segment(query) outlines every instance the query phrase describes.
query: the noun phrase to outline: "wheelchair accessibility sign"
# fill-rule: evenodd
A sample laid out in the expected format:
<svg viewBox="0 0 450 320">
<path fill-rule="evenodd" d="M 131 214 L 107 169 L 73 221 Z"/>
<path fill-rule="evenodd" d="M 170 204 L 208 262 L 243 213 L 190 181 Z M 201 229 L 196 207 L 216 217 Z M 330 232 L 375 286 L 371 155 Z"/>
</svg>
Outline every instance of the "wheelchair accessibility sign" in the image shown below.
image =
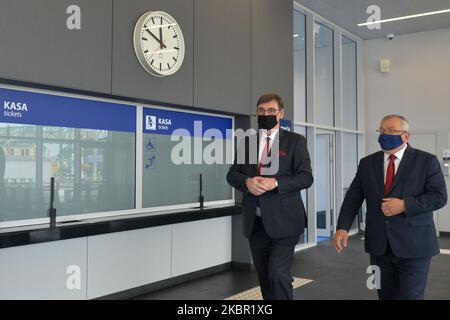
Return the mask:
<svg viewBox="0 0 450 320">
<path fill-rule="evenodd" d="M 146 152 L 151 152 L 156 151 L 155 144 L 151 137 L 146 137 L 145 140 L 145 148 Z"/>
</svg>

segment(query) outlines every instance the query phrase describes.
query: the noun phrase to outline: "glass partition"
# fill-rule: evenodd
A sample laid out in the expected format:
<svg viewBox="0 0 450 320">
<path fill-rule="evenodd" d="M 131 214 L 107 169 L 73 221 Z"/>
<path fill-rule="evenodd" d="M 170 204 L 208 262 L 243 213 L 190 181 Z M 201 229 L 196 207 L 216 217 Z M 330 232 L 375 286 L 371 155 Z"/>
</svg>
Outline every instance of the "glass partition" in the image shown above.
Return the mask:
<svg viewBox="0 0 450 320">
<path fill-rule="evenodd" d="M 305 208 L 306 214 L 308 216 L 308 189 L 304 189 L 300 191 L 300 195 Z M 307 138 L 307 132 L 306 127 L 302 126 L 296 126 L 298 125 L 294 126 L 294 132 L 295 132 Z M 308 226 L 307 221 L 305 221 L 306 223 L 304 232 L 303 236 L 300 237 L 299 242 L 298 244 L 307 243 L 308 241 Z"/>
<path fill-rule="evenodd" d="M 330 126 L 334 126 L 334 61 L 333 38 L 333 30 L 320 23 L 316 22 L 314 26 L 315 46 L 315 92 L 316 124 Z"/>
<path fill-rule="evenodd" d="M 305 15 L 295 10 L 294 11 L 294 25 L 293 36 L 294 58 L 294 121 L 306 122 L 306 72 L 306 19 Z"/>
<path fill-rule="evenodd" d="M 357 59 L 356 61 L 357 53 L 356 42 L 342 35 L 342 110 L 343 128 L 353 130 L 357 130 Z"/>
<path fill-rule="evenodd" d="M 43 218 L 47 217 L 50 198 L 50 178 L 55 177 L 55 205 L 58 216 L 131 209 L 135 208 L 135 126 L 136 112 L 135 107 L 112 103 L 0 88 L 1 96 L 13 112 L 0 113 L 0 222 Z"/>
<path fill-rule="evenodd" d="M 354 178 L 357 171 L 358 163 L 358 134 L 343 133 L 343 193 L 344 197 Z M 358 218 L 356 218 L 351 228 L 354 229 L 358 227 Z"/>
<path fill-rule="evenodd" d="M 183 204 L 199 204 L 200 188 L 205 202 L 233 200 L 233 191 L 226 181 L 226 177 L 232 158 L 232 133 L 233 123 L 232 118 L 215 116 L 197 113 L 182 112 L 166 109 L 144 108 L 143 117 L 143 166 L 142 207 L 147 208 Z"/>
</svg>

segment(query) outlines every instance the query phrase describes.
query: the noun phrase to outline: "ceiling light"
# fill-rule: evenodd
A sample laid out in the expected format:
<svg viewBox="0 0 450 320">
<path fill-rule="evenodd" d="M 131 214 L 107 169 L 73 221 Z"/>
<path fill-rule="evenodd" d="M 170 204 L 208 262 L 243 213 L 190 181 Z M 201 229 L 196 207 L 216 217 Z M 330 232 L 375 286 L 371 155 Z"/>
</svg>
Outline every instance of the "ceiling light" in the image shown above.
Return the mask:
<svg viewBox="0 0 450 320">
<path fill-rule="evenodd" d="M 363 23 L 358 24 L 358 26 L 366 26 L 376 24 L 381 24 L 381 23 L 397 21 L 402 20 L 409 19 L 426 16 L 435 15 L 445 13 L 450 13 L 450 9 L 445 9 L 447 10 L 443 10 L 430 12 L 418 14 L 405 16 L 394 18 L 381 20 Z"/>
</svg>

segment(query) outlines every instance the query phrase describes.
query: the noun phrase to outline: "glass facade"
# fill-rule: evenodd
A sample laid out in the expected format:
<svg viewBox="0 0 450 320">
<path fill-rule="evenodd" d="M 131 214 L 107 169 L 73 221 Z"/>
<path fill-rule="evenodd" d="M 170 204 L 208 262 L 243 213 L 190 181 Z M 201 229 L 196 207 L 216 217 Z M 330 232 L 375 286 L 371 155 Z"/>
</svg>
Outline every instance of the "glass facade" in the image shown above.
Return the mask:
<svg viewBox="0 0 450 320">
<path fill-rule="evenodd" d="M 347 129 L 356 130 L 358 129 L 357 124 L 357 46 L 356 42 L 342 35 L 342 114 L 343 128 Z"/>
<path fill-rule="evenodd" d="M 301 192 L 301 197 L 308 210 L 308 226 L 305 232 L 305 236 L 300 243 L 304 242 L 311 244 L 328 239 L 334 234 L 341 205 L 349 186 L 356 173 L 359 160 L 363 154 L 361 140 L 364 136 L 363 125 L 358 123 L 358 88 L 357 84 L 358 74 L 358 40 L 330 22 L 324 21 L 313 13 L 294 2 L 293 18 L 294 24 L 293 36 L 294 58 L 294 125 L 295 131 L 308 137 L 308 147 L 315 173 L 315 181 L 312 187 Z M 359 220 L 355 220 L 352 229 L 357 230 Z"/>
<path fill-rule="evenodd" d="M 306 122 L 307 113 L 306 106 L 306 19 L 305 15 L 295 10 L 294 11 L 294 29 L 293 33 L 294 49 L 294 121 Z"/>
<path fill-rule="evenodd" d="M 320 23 L 316 22 L 314 26 L 315 54 L 315 107 L 316 111 L 315 115 L 317 124 L 333 127 L 335 122 L 334 118 L 335 114 L 334 109 L 334 61 L 333 38 L 333 30 Z"/>
</svg>

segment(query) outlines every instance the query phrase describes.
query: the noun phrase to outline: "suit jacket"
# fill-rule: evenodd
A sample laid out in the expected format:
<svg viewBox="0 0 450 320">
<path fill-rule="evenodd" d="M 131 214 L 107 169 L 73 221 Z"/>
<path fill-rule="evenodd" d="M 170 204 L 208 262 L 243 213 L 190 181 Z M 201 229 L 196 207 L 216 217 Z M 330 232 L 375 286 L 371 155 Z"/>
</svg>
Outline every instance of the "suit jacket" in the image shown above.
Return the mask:
<svg viewBox="0 0 450 320">
<path fill-rule="evenodd" d="M 280 128 L 275 138 L 278 139 L 279 163 L 278 171 L 271 176 L 277 178 L 278 187 L 259 196 L 255 196 L 247 190 L 245 179 L 258 176 L 257 164 L 252 164 L 249 155 L 249 145 L 250 137 L 245 137 L 245 160 L 243 164 L 238 164 L 236 158 L 227 175 L 227 180 L 230 185 L 243 192 L 242 206 L 244 219 L 244 233 L 247 238 L 251 234 L 253 226 L 258 202 L 266 233 L 273 238 L 283 238 L 303 234 L 306 222 L 306 212 L 300 194 L 300 190 L 310 187 L 313 181 L 310 159 L 306 144 L 306 139 L 300 135 Z M 273 142 L 271 151 L 276 150 L 273 146 L 277 142 Z M 259 134 L 256 139 L 259 145 Z"/>
<path fill-rule="evenodd" d="M 385 255 L 387 240 L 395 256 L 402 258 L 410 258 L 429 257 L 439 254 L 439 247 L 433 219 L 433 211 L 444 207 L 447 202 L 447 194 L 446 185 L 438 159 L 433 155 L 423 151 L 415 149 L 408 145 L 395 175 L 390 193 L 385 196 L 384 191 L 384 152 L 380 151 L 370 155 L 361 160 L 355 177 L 346 195 L 340 211 L 337 228 L 349 230 L 356 215 L 365 198 L 367 207 L 365 238 L 365 251 L 373 255 Z M 404 213 L 390 217 L 385 217 L 381 210 L 382 198 L 399 198 L 404 200 L 406 209 Z"/>
</svg>

